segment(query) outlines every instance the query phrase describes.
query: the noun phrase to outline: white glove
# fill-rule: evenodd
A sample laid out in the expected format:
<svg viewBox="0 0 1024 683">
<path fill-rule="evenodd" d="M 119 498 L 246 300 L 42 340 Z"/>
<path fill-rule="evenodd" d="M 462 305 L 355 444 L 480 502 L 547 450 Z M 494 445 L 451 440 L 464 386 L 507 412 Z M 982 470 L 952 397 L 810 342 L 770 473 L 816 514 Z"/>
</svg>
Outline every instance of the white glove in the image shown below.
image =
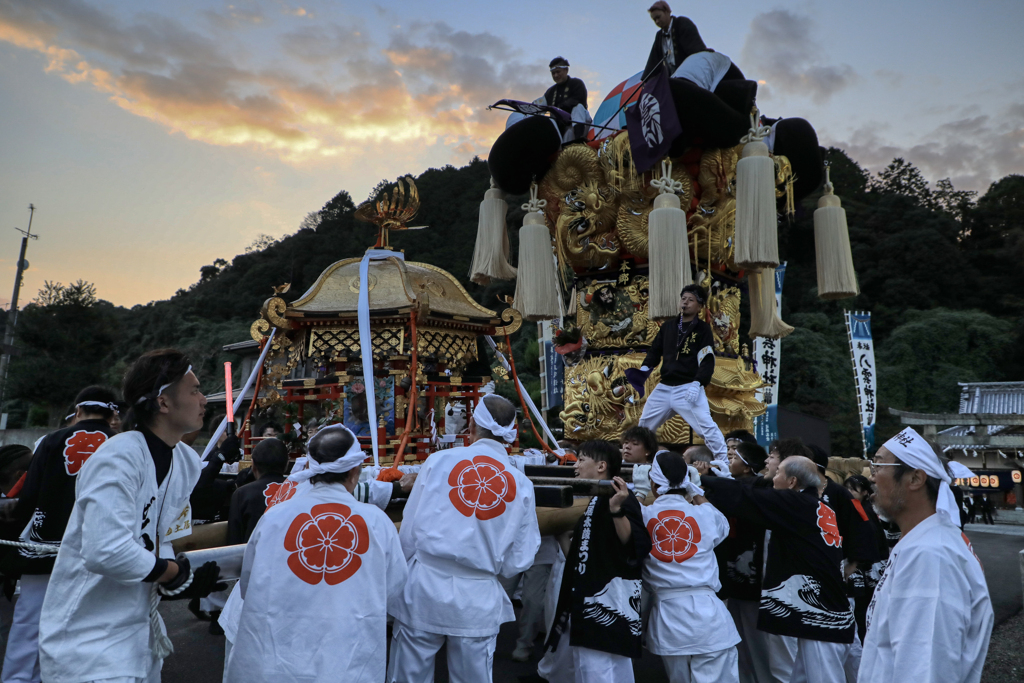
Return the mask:
<svg viewBox="0 0 1024 683">
<path fill-rule="evenodd" d="M 699 382 L 695 381 L 685 385 L 684 384 L 682 397 L 685 402 L 693 404 L 697 399 L 698 393 L 702 388 Z"/>
<path fill-rule="evenodd" d="M 691 465 L 688 468 L 687 478 L 683 482 L 682 487 L 686 493 L 687 500 L 692 502 L 692 497 L 699 495 L 703 495 L 703 490 L 700 486 L 701 480 L 700 475 L 696 468 Z"/>
</svg>

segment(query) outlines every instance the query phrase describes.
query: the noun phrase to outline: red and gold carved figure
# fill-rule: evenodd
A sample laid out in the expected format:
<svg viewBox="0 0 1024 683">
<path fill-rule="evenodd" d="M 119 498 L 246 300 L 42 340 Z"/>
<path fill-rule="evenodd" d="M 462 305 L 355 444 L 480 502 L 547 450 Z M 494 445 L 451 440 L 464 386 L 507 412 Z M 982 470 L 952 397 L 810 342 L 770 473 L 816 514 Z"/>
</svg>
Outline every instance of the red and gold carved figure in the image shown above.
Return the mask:
<svg viewBox="0 0 1024 683">
<path fill-rule="evenodd" d="M 506 511 L 506 503 L 512 502 L 516 495 L 516 486 L 514 476 L 506 469 L 502 463 L 488 456 L 476 456 L 470 460 L 465 460 L 458 462 L 449 475 L 448 482 L 452 488 L 449 494 L 450 500 L 458 511 L 466 517 L 476 516 L 480 520 L 496 519 Z"/>
<path fill-rule="evenodd" d="M 65 468 L 68 475 L 75 476 L 86 461 L 108 437 L 104 432 L 76 431 L 66 440 L 63 452 Z"/>
<path fill-rule="evenodd" d="M 647 528 L 652 540 L 651 555 L 656 559 L 663 562 L 673 562 L 682 563 L 694 555 L 698 549 L 697 545 L 701 539 L 701 533 L 698 523 L 694 518 L 686 516 L 684 512 L 676 510 L 664 510 L 648 521 Z"/>
<path fill-rule="evenodd" d="M 826 544 L 833 547 L 842 547 L 842 538 L 838 530 L 836 518 L 834 511 L 823 502 L 819 502 L 819 506 L 817 512 L 817 525 Z"/>
<path fill-rule="evenodd" d="M 321 504 L 313 507 L 309 513 L 302 513 L 293 520 L 284 539 L 284 547 L 290 554 L 287 561 L 288 566 L 298 578 L 312 585 L 325 581 L 329 585 L 337 585 L 354 575 L 361 566 L 360 555 L 366 552 L 369 546 L 369 536 L 365 521 L 358 515 L 352 513 L 350 508 L 341 504 Z"/>
</svg>

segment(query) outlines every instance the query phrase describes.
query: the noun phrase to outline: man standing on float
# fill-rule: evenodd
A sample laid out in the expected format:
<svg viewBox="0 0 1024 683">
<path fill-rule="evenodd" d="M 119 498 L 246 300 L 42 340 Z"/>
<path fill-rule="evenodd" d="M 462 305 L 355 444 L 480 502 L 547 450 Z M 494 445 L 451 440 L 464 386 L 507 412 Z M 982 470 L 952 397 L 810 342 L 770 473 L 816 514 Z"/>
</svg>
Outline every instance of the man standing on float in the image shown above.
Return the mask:
<svg viewBox="0 0 1024 683">
<path fill-rule="evenodd" d="M 681 290 L 679 306 L 680 315 L 663 323 L 640 368 L 626 370 L 626 378 L 642 397 L 646 380 L 657 365 L 661 363 L 661 380 L 648 397 L 638 425 L 655 431 L 674 414 L 678 414 L 705 442 L 712 452 L 721 472 L 728 476 L 727 448 L 722 433 L 711 416 L 705 390 L 713 375 L 715 364 L 713 335 L 710 326 L 699 317 L 707 298 L 706 289 L 692 283 Z"/>
</svg>

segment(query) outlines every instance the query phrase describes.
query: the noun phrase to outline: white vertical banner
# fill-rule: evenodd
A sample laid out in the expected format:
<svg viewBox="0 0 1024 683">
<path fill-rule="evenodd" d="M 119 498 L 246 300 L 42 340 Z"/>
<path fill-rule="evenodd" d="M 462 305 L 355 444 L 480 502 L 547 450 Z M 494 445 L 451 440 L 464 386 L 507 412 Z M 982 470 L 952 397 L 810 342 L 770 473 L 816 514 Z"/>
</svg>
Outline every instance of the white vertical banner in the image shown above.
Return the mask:
<svg viewBox="0 0 1024 683">
<path fill-rule="evenodd" d="M 862 431 L 862 437 L 865 457 L 873 450 L 875 441 L 874 431 L 877 411 L 877 377 L 871 331 L 871 312 L 844 311 L 852 359 Z"/>
<path fill-rule="evenodd" d="M 777 418 L 781 340 L 755 337 L 753 350 L 756 368 L 766 386 L 756 390 L 755 395 L 756 399 L 766 404 L 766 412 L 754 419 L 754 432 L 759 444 L 766 448 L 774 440 L 778 439 L 778 416 Z M 781 316 L 782 304 L 782 289 L 786 267 L 785 261 L 775 269 L 775 290 L 777 309 Z"/>
</svg>

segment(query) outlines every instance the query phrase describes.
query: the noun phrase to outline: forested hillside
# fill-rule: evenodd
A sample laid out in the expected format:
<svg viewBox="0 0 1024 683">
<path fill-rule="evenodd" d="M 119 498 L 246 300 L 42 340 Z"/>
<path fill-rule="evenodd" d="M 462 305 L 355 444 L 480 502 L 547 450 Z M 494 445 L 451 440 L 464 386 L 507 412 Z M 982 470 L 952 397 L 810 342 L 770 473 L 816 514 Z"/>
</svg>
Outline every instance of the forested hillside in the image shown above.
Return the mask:
<svg viewBox="0 0 1024 683">
<path fill-rule="evenodd" d="M 798 329 L 782 342 L 781 405 L 831 421 L 834 453 L 859 452 L 859 427 L 842 309 L 872 310 L 879 374 L 881 434 L 884 438 L 896 429 L 886 412 L 888 406 L 921 411 L 956 410 L 956 382 L 1024 379 L 1024 213 L 1024 176 L 1009 176 L 995 183 L 980 199 L 942 182 L 931 189 L 914 167 L 899 159 L 874 179 L 839 150 L 829 150 L 836 188 L 847 211 L 853 252 L 862 291 L 858 298 L 829 303 L 817 299 L 812 213 L 818 196 L 808 197 L 794 222 L 780 227 L 780 253 L 789 262 L 783 295 L 783 318 Z M 344 189 L 305 219 L 294 234 L 257 244 L 243 254 L 202 267 L 197 283 L 166 300 L 127 309 L 110 305 L 87 283 L 45 289 L 19 316 L 17 344 L 24 352 L 11 363 L 9 425 L 55 423 L 80 387 L 95 381 L 117 386 L 127 362 L 147 349 L 174 345 L 187 351 L 203 372 L 207 390 L 217 390 L 217 363 L 232 359 L 220 352 L 221 345 L 249 338 L 248 328 L 273 286 L 291 282 L 286 300 L 298 298 L 331 262 L 359 255 L 374 242 L 376 228 L 354 220 L 354 201 Z M 422 204 L 415 222 L 429 229 L 392 234 L 392 244 L 411 260 L 434 264 L 454 274 L 481 304 L 495 308 L 497 295 L 513 293 L 514 283 L 497 283 L 485 288 L 469 283 L 467 274 L 474 246 L 478 205 L 490 183 L 486 162 L 475 160 L 463 168 L 430 169 L 416 179 Z M 519 368 L 528 387 L 537 387 L 535 327 L 526 324 L 514 344 Z M 522 216 L 519 198 L 508 198 L 513 253 Z"/>
</svg>

